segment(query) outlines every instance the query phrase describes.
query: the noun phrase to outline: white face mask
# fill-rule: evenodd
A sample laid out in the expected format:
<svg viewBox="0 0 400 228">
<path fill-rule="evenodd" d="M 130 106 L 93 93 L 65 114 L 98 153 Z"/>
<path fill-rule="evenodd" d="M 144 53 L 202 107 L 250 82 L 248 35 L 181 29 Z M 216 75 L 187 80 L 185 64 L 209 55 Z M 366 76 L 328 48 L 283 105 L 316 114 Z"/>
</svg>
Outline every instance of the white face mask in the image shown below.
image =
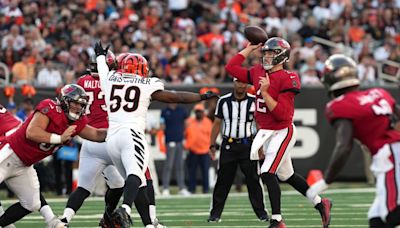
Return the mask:
<svg viewBox="0 0 400 228">
<path fill-rule="evenodd" d="M 81 115 L 79 114 L 74 113 L 70 111 L 69 111 L 68 115 L 68 119 L 72 120 L 70 121 L 75 121 L 79 119 Z"/>
</svg>

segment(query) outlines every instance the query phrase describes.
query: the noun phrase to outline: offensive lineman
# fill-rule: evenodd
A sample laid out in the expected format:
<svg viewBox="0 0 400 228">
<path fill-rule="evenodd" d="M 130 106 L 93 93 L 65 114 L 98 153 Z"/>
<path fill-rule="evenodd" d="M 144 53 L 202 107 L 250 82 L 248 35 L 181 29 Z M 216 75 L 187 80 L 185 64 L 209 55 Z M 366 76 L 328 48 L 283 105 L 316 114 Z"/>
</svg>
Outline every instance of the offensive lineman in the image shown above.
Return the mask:
<svg viewBox="0 0 400 228">
<path fill-rule="evenodd" d="M 87 119 L 83 115 L 87 102 L 87 97 L 83 89 L 79 85 L 71 84 L 63 87 L 61 91 L 61 96 L 59 101 L 54 101 L 50 99 L 45 99 L 38 104 L 35 110 L 23 124 L 11 135 L 1 139 L 0 144 L 0 182 L 6 181 L 9 187 L 16 195 L 20 201 L 10 206 L 0 218 L 0 228 L 18 221 L 26 215 L 40 208 L 41 204 L 38 178 L 36 172 L 33 167 L 33 164 L 50 155 L 77 134 L 86 139 L 100 142 L 105 140 L 106 134 L 106 129 L 96 129 L 87 125 Z"/>
<path fill-rule="evenodd" d="M 105 101 L 108 108 L 109 124 L 107 142 L 107 150 L 114 164 L 125 179 L 123 205 L 114 212 L 113 218 L 122 228 L 126 227 L 130 227 L 131 221 L 130 216 L 132 204 L 136 198 L 138 193 L 139 187 L 145 185 L 145 177 L 144 173 L 147 169 L 149 156 L 148 145 L 146 141 L 144 132 L 146 119 L 146 113 L 150 104 L 151 100 L 157 100 L 162 102 L 177 103 L 192 103 L 218 96 L 213 93 L 202 94 L 204 95 L 186 92 L 173 92 L 164 90 L 164 86 L 160 79 L 148 76 L 149 71 L 146 58 L 138 54 L 131 54 L 125 57 L 121 64 L 121 72 L 109 71 L 107 66 L 105 57 L 108 51 L 109 46 L 104 49 L 99 41 L 95 46 L 95 51 L 97 56 L 97 65 L 99 73 L 101 90 L 105 93 Z"/>
<path fill-rule="evenodd" d="M 352 59 L 341 54 L 331 55 L 326 61 L 324 73 L 321 80 L 328 90 L 333 100 L 326 105 L 325 113 L 328 120 L 336 130 L 336 144 L 324 176 L 326 178 L 319 181 L 310 187 L 310 191 L 315 195 L 327 189 L 329 184 L 333 182 L 335 177 L 340 171 L 350 156 L 353 146 L 353 138 L 357 139 L 368 148 L 372 156 L 372 163 L 370 167 L 376 178 L 376 196 L 374 201 L 368 212 L 369 228 L 392 228 L 400 224 L 400 132 L 394 129 L 391 123 L 391 117 L 395 116 L 398 120 L 400 116 L 400 109 L 395 100 L 387 91 L 381 88 L 373 88 L 363 91 L 359 90 L 360 81 L 358 80 L 356 63 Z"/>
</svg>

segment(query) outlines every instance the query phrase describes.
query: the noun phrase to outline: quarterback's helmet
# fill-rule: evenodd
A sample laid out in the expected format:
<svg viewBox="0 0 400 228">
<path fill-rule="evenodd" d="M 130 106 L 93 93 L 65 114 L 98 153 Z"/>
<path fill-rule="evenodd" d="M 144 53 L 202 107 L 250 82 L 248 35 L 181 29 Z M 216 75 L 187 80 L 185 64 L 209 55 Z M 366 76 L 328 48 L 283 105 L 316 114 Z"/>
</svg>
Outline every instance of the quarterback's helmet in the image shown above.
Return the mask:
<svg viewBox="0 0 400 228">
<path fill-rule="evenodd" d="M 266 70 L 270 70 L 273 67 L 277 65 L 282 64 L 285 62 L 288 62 L 290 56 L 290 52 L 291 48 L 289 43 L 285 40 L 281 38 L 277 37 L 274 37 L 267 40 L 262 47 L 261 50 L 263 54 L 262 61 L 263 68 Z M 272 56 L 265 56 L 266 52 L 272 52 L 275 54 Z M 272 61 L 267 61 L 268 58 L 272 58 Z"/>
<path fill-rule="evenodd" d="M 135 53 L 131 53 L 123 59 L 121 64 L 121 68 L 120 70 L 124 73 L 130 73 L 138 75 L 142 77 L 147 77 L 149 72 L 148 63 L 146 59 L 142 55 Z"/>
<path fill-rule="evenodd" d="M 329 57 L 325 62 L 325 67 L 321 79 L 322 83 L 331 91 L 339 90 L 344 88 L 356 86 L 360 84 L 357 74 L 357 67 L 355 61 L 349 57 L 342 54 L 334 54 Z"/>
<path fill-rule="evenodd" d="M 61 89 L 60 100 L 60 104 L 62 109 L 66 115 L 69 120 L 74 121 L 78 120 L 85 111 L 86 106 L 88 103 L 88 97 L 84 89 L 80 86 L 76 84 L 67 84 Z M 79 112 L 77 113 L 71 111 L 70 108 L 70 102 L 75 102 L 81 104 L 81 108 Z"/>
<path fill-rule="evenodd" d="M 117 62 L 114 54 L 112 51 L 108 50 L 106 57 L 106 62 L 110 70 L 116 70 L 117 68 Z M 97 59 L 96 61 L 97 56 L 96 55 L 92 55 L 89 60 L 89 69 L 91 73 L 98 73 L 97 64 Z"/>
</svg>

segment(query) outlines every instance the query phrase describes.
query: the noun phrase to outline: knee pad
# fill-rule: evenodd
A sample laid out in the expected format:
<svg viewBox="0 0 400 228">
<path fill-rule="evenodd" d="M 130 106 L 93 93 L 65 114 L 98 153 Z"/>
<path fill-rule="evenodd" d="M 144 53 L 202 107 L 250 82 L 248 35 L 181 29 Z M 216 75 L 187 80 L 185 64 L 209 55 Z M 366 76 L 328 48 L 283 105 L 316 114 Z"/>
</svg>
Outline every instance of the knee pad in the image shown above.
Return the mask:
<svg viewBox="0 0 400 228">
<path fill-rule="evenodd" d="M 41 208 L 41 204 L 40 197 L 32 197 L 29 199 L 21 199 L 20 202 L 21 206 L 26 209 L 33 212 L 36 211 L 37 211 Z"/>
</svg>

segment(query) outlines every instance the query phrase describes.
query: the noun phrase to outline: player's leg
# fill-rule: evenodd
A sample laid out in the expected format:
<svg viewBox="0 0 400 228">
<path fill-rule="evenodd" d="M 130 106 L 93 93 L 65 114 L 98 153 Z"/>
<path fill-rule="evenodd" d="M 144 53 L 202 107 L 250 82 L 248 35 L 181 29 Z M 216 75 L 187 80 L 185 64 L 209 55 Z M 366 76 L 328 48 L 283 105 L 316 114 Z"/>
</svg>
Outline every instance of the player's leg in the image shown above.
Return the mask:
<svg viewBox="0 0 400 228">
<path fill-rule="evenodd" d="M 265 155 L 265 159 L 262 165 L 261 170 L 261 177 L 263 181 L 267 186 L 268 191 L 270 200 L 272 213 L 271 218 L 271 227 L 279 227 L 279 224 L 283 224 L 282 220 L 281 211 L 281 191 L 278 180 L 277 175 L 276 175 L 283 160 L 285 154 L 289 153 L 290 148 L 294 146 L 295 140 L 295 129 L 294 125 L 288 126 L 288 128 L 276 131 L 270 138 L 267 142 L 264 143 L 263 148 Z"/>
<path fill-rule="evenodd" d="M 103 175 L 106 181 L 107 185 L 107 190 L 105 196 L 105 211 L 101 220 L 99 224 L 99 226 L 104 227 L 108 227 L 111 223 L 111 216 L 114 211 L 116 208 L 123 193 L 123 187 L 125 183 L 124 179 L 122 177 L 117 170 L 114 165 L 108 165 L 103 171 Z"/>
<path fill-rule="evenodd" d="M 78 173 L 78 186 L 76 190 L 72 192 L 68 199 L 67 203 L 62 216 L 62 221 L 66 223 L 70 223 L 70 222 L 74 216 L 81 207 L 86 198 L 90 196 L 94 189 L 96 184 L 95 182 L 97 178 L 101 174 L 104 169 L 106 165 L 105 165 L 103 160 L 91 157 L 82 157 L 81 155 L 79 168 Z"/>
<path fill-rule="evenodd" d="M 140 186 L 146 185 L 144 172 L 147 168 L 149 157 L 148 146 L 143 132 L 138 131 L 131 129 L 122 129 L 115 135 L 114 140 L 109 140 L 110 143 L 120 145 L 120 150 L 121 152 L 119 161 L 115 156 L 110 156 L 119 171 L 121 172 L 119 167 L 122 163 L 122 168 L 126 175 L 123 196 L 123 201 L 122 206 L 115 211 L 112 218 L 122 227 L 130 227 L 131 222 L 130 215 L 132 205 L 138 194 Z M 127 138 L 125 137 L 130 135 L 131 137 Z"/>
<path fill-rule="evenodd" d="M 19 200 L 19 202 L 10 206 L 0 218 L 0 228 L 10 224 L 14 223 L 32 212 L 39 210 L 41 205 L 40 198 L 39 181 L 35 170 L 33 166 L 27 167 L 23 165 L 19 159 L 15 158 L 12 165 L 20 167 L 15 171 L 19 174 L 6 180 L 7 186 L 15 193 Z"/>
<path fill-rule="evenodd" d="M 173 142 L 169 142 L 167 146 L 166 159 L 164 162 L 163 171 L 163 176 L 162 174 L 163 182 L 163 190 L 162 194 L 165 196 L 171 195 L 170 194 L 169 188 L 170 184 L 170 179 L 173 167 L 173 165 L 177 148 L 176 147 Z"/>
<path fill-rule="evenodd" d="M 217 179 L 214 188 L 213 192 L 209 218 L 208 218 L 207 222 L 219 222 L 221 217 L 222 212 L 224 208 L 225 203 L 233 182 L 237 169 L 237 161 L 235 160 L 225 161 L 227 160 L 224 156 L 224 151 L 221 151 L 221 156 L 219 162 L 219 167 L 217 173 Z"/>
<path fill-rule="evenodd" d="M 262 182 L 258 174 L 259 166 L 259 161 L 252 161 L 248 159 L 241 159 L 239 162 L 240 169 L 241 169 L 245 177 L 245 181 L 247 186 L 249 198 L 254 211 L 259 219 L 262 221 L 268 221 L 269 219 L 268 215 L 265 209 L 265 204 Z"/>
<path fill-rule="evenodd" d="M 389 170 L 386 174 L 386 178 L 387 200 L 388 214 L 386 218 L 386 224 L 389 226 L 394 227 L 400 224 L 400 166 L 400 143 L 394 143 L 390 145 L 391 155 L 389 159 L 393 165 L 393 168 Z"/>
</svg>

